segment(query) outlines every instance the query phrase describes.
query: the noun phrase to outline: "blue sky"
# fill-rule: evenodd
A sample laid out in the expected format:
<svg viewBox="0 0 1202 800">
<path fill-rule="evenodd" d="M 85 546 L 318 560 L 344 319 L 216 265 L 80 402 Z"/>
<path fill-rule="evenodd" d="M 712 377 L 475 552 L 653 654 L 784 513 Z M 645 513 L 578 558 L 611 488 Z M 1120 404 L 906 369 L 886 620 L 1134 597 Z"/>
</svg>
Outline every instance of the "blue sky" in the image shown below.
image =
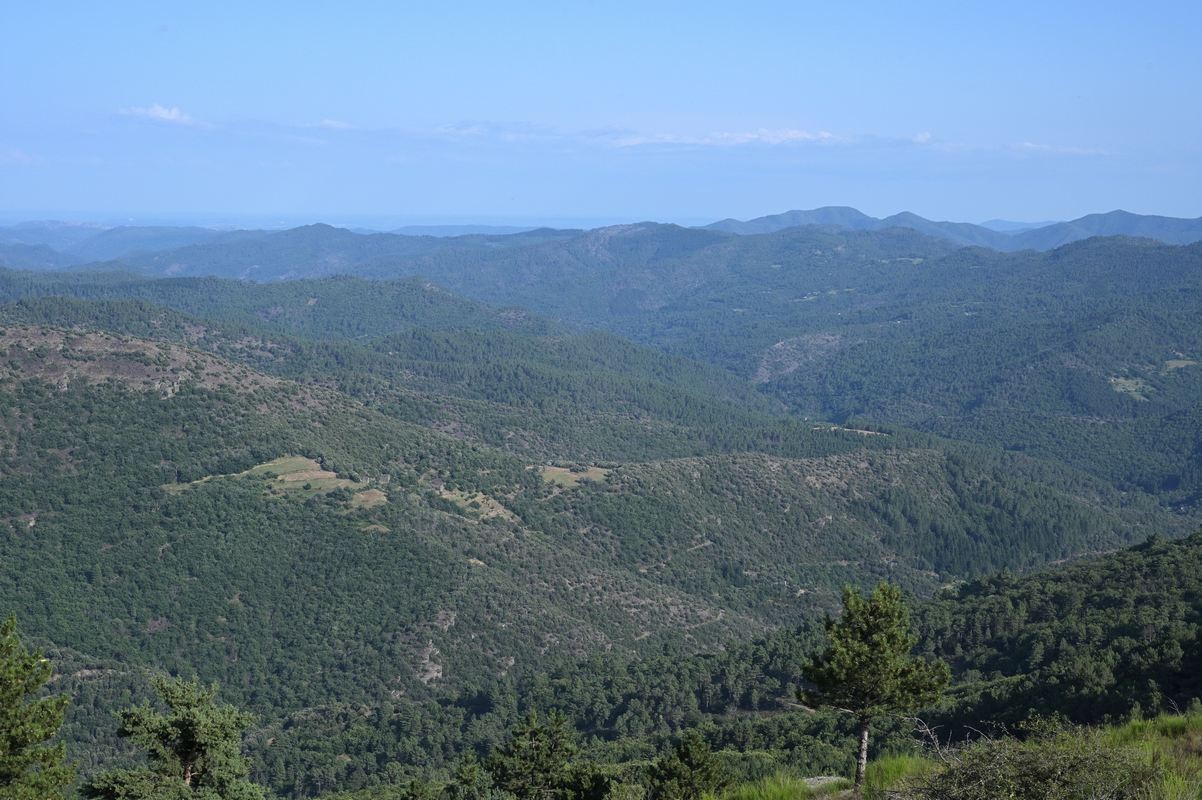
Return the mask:
<svg viewBox="0 0 1202 800">
<path fill-rule="evenodd" d="M 0 216 L 280 221 L 557 223 L 651 219 L 691 222 L 843 203 L 880 216 L 904 209 L 940 219 L 1057 219 L 1116 208 L 1181 216 L 1202 216 L 1202 2 L 908 3 L 669 3 L 273 3 L 65 3 L 5 0 L 0 10 Z"/>
</svg>

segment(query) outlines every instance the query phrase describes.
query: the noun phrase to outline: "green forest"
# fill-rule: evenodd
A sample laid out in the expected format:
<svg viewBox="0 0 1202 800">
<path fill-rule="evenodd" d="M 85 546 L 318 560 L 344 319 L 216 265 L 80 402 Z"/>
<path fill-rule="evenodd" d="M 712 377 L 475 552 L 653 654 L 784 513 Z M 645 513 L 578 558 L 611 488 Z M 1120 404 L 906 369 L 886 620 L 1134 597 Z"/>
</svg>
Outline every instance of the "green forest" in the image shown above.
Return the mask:
<svg viewBox="0 0 1202 800">
<path fill-rule="evenodd" d="M 536 231 L 508 236 L 376 238 L 319 225 L 263 236 L 162 231 L 159 249 L 131 255 L 115 241 L 104 263 L 38 272 L 0 269 L 0 618 L 0 771 L 0 797 L 181 798 L 767 800 L 858 792 L 876 797 L 972 798 L 965 786 L 1050 770 L 1077 787 L 1108 780 L 1131 798 L 1199 796 L 1202 430 L 1201 249 L 1128 239 L 1090 239 L 1045 252 L 962 249 L 911 230 L 788 229 L 749 236 L 649 224 L 590 231 Z M 337 255 L 347 274 L 306 274 L 301 261 Z M 1046 786 L 1014 797 L 1081 797 Z M 160 277 L 167 263 L 188 277 Z"/>
</svg>

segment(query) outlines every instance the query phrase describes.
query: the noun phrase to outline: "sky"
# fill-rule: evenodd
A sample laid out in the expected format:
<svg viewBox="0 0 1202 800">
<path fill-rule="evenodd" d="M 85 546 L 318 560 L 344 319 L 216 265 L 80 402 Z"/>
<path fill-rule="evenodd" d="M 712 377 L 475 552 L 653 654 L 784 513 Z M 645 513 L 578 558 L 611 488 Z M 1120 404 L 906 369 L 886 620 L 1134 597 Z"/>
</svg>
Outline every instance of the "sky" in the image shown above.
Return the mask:
<svg viewBox="0 0 1202 800">
<path fill-rule="evenodd" d="M 1053 221 L 1111 209 L 1189 217 L 1202 216 L 1202 2 L 741 2 L 302 2 L 78 2 L 0 0 L 0 219 L 47 218 L 218 223 L 323 221 L 348 224 L 579 224 L 649 219 L 690 223 L 844 204 L 881 217 L 905 209 L 936 219 Z"/>
</svg>

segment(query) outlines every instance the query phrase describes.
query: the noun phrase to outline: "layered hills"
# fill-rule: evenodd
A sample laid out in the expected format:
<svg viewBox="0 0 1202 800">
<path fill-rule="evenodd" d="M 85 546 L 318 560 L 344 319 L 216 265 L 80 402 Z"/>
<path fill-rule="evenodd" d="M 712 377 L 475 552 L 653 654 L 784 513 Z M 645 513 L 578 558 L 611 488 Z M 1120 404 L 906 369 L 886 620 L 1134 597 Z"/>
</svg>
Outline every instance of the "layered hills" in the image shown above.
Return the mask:
<svg viewBox="0 0 1202 800">
<path fill-rule="evenodd" d="M 819 618 L 837 604 L 840 586 L 890 579 L 918 598 L 969 583 L 923 612 L 924 647 L 954 661 L 960 678 L 953 723 L 994 702 L 1036 703 L 1023 674 L 1064 668 L 1073 646 L 1015 638 L 1038 620 L 1015 612 L 1005 630 L 982 628 L 991 593 L 1053 593 L 1054 579 L 981 578 L 997 569 L 1023 573 L 1120 549 L 1154 534 L 1177 539 L 1195 527 L 1200 486 L 1200 246 L 1097 237 L 1044 252 L 964 248 L 904 227 L 860 231 L 809 225 L 749 236 L 651 223 L 594 230 L 441 237 L 366 235 L 317 225 L 285 232 L 230 232 L 77 270 L 0 272 L 0 604 L 59 659 L 76 702 L 69 728 L 73 751 L 94 765 L 115 756 L 99 712 L 157 671 L 199 675 L 260 716 L 253 740 L 260 777 L 291 797 L 369 785 L 399 758 L 405 770 L 443 765 L 466 746 L 484 751 L 525 708 L 564 708 L 596 739 L 663 736 L 672 727 L 711 718 L 731 740 L 779 722 L 737 719 L 776 707 Z M 1104 689 L 1109 709 L 1154 697 L 1122 674 Z M 1169 638 L 1186 622 L 1165 619 Z M 991 651 L 1024 652 L 1009 663 Z"/>
</svg>

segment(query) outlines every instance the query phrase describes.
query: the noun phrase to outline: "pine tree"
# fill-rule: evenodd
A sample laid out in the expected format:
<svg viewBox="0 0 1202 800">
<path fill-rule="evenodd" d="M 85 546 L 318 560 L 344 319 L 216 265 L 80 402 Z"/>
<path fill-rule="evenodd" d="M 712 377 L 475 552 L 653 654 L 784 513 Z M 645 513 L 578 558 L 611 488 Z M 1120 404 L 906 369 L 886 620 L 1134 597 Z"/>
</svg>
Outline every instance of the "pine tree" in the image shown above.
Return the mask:
<svg viewBox="0 0 1202 800">
<path fill-rule="evenodd" d="M 451 780 L 445 787 L 443 793 L 444 800 L 488 800 L 498 794 L 494 791 L 490 777 L 473 753 L 469 751 L 460 761 L 455 769 Z"/>
<path fill-rule="evenodd" d="M 859 726 L 859 747 L 855 777 L 856 792 L 861 792 L 867 760 L 870 728 L 873 719 L 883 715 L 914 711 L 935 701 L 949 681 L 950 673 L 946 663 L 925 661 L 910 655 L 917 641 L 911 632 L 909 612 L 897 587 L 881 582 L 867 599 L 851 586 L 843 588 L 843 617 L 826 621 L 827 648 L 811 659 L 804 669 L 805 677 L 814 684 L 814 690 L 802 693 L 802 702 L 829 707 L 853 715 Z"/>
<path fill-rule="evenodd" d="M 254 718 L 236 708 L 216 703 L 216 686 L 206 687 L 196 682 L 158 678 L 153 683 L 154 689 L 169 710 L 167 716 L 145 705 L 128 709 L 120 713 L 120 735 L 129 738 L 148 752 L 149 767 L 104 772 L 85 787 L 85 796 L 99 800 L 264 800 L 264 790 L 248 780 L 249 764 L 241 752 L 241 734 Z"/>
<path fill-rule="evenodd" d="M 686 732 L 671 750 L 659 758 L 651 767 L 649 797 L 653 800 L 700 800 L 703 796 L 718 794 L 730 781 L 725 767 L 699 732 L 694 730 Z"/>
<path fill-rule="evenodd" d="M 47 744 L 57 733 L 62 723 L 67 702 L 66 696 L 41 697 L 41 690 L 51 676 L 51 665 L 41 655 L 27 651 L 17 633 L 15 617 L 11 616 L 0 625 L 0 796 L 8 800 L 45 800 L 62 796 L 64 790 L 74 779 L 74 770 L 64 763 L 65 746 Z"/>
<path fill-rule="evenodd" d="M 572 760 L 577 752 L 574 734 L 565 716 L 553 711 L 544 724 L 534 712 L 515 730 L 510 741 L 493 753 L 488 762 L 487 768 L 496 787 L 512 794 L 521 800 L 563 800 L 573 795 L 572 786 L 573 781 Z"/>
</svg>

